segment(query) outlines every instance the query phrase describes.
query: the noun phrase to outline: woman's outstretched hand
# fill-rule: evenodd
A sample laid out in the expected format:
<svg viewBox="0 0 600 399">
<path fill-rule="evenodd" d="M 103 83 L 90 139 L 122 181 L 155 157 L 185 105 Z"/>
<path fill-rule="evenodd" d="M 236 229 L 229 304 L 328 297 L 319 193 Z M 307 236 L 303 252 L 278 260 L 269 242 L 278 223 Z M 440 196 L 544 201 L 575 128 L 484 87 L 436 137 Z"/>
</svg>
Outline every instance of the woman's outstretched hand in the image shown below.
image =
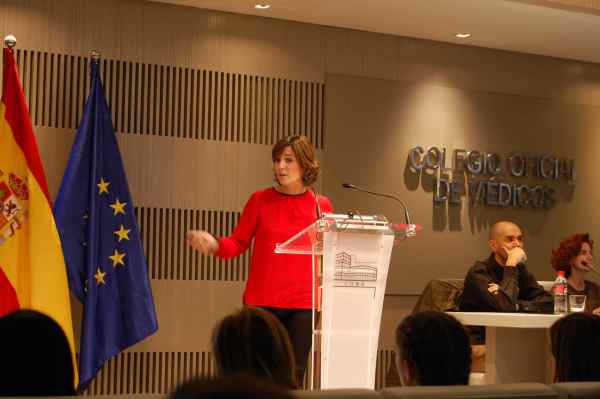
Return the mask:
<svg viewBox="0 0 600 399">
<path fill-rule="evenodd" d="M 202 253 L 206 255 L 212 255 L 216 253 L 219 248 L 219 244 L 215 237 L 206 231 L 192 230 L 187 232 L 187 243 L 193 248 Z"/>
</svg>

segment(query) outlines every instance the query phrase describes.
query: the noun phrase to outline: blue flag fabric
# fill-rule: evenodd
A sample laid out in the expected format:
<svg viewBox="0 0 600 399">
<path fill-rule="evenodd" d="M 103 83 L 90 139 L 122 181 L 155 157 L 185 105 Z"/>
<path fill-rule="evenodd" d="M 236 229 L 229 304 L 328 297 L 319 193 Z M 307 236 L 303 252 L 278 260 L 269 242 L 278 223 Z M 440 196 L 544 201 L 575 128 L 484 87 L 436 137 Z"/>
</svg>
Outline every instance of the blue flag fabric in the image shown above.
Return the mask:
<svg viewBox="0 0 600 399">
<path fill-rule="evenodd" d="M 84 305 L 79 361 L 80 391 L 84 390 L 106 361 L 125 349 L 154 333 L 158 327 L 145 258 L 126 177 L 112 123 L 110 111 L 104 95 L 97 61 L 91 61 L 91 93 L 86 103 L 82 120 L 76 135 L 70 158 L 53 208 L 68 271 L 70 289 Z"/>
</svg>

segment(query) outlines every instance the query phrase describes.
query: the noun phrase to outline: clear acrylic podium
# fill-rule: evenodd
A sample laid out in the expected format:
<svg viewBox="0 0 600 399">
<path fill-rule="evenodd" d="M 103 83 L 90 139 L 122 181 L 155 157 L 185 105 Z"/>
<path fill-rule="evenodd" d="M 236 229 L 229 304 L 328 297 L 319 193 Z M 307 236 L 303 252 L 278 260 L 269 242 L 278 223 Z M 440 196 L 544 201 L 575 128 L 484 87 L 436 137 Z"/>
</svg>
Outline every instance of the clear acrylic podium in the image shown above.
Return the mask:
<svg viewBox="0 0 600 399">
<path fill-rule="evenodd" d="M 313 272 L 313 342 L 310 361 L 309 389 L 356 388 L 374 389 L 379 334 L 386 283 L 392 248 L 396 238 L 405 238 L 415 235 L 417 228 L 413 225 L 392 226 L 385 217 L 377 216 L 327 214 L 283 243 L 276 245 L 275 252 L 311 256 Z"/>
</svg>

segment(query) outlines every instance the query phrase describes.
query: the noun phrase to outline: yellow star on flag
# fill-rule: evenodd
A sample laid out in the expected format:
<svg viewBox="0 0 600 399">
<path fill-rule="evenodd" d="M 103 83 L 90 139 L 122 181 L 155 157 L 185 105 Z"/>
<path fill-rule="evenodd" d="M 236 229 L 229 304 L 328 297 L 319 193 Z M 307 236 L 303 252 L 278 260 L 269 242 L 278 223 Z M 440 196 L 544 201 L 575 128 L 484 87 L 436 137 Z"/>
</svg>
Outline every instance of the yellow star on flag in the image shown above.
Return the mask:
<svg viewBox="0 0 600 399">
<path fill-rule="evenodd" d="M 129 229 L 125 229 L 123 225 L 124 224 L 121 224 L 120 229 L 116 231 L 114 231 L 114 234 L 118 236 L 118 240 L 120 243 L 123 239 L 128 240 L 129 240 L 129 236 L 128 235 L 131 230 Z"/>
<path fill-rule="evenodd" d="M 113 255 L 108 257 L 113 263 L 113 267 L 116 267 L 120 264 L 124 266 L 125 266 L 125 264 L 123 258 L 124 258 L 126 254 L 124 253 L 119 253 L 117 249 L 116 248 Z"/>
<path fill-rule="evenodd" d="M 120 213 L 125 214 L 125 209 L 124 211 L 125 205 L 128 203 L 121 203 L 118 198 L 117 198 L 114 204 L 111 204 L 110 207 L 114 209 L 114 216 L 115 216 Z"/>
<path fill-rule="evenodd" d="M 104 278 L 106 274 L 101 271 L 99 267 L 98 266 L 96 274 L 94 274 L 94 278 L 96 279 L 97 285 L 105 285 L 105 281 Z"/>
<path fill-rule="evenodd" d="M 110 184 L 110 182 L 106 182 L 102 177 L 97 185 L 99 188 L 99 195 L 100 195 L 104 193 L 109 194 L 108 187 Z"/>
</svg>

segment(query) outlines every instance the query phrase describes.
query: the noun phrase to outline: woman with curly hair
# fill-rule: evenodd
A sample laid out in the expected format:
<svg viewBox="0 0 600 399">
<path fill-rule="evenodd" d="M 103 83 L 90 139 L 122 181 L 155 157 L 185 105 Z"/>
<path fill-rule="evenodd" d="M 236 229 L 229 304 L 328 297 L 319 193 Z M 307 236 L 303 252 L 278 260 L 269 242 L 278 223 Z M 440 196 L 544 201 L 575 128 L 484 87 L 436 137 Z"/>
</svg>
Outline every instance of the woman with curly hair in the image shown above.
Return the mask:
<svg viewBox="0 0 600 399">
<path fill-rule="evenodd" d="M 591 313 L 600 314 L 600 287 L 595 283 L 585 279 L 588 272 L 592 270 L 593 266 L 593 242 L 587 233 L 585 234 L 575 234 L 566 238 L 562 241 L 557 249 L 552 251 L 551 265 L 557 271 L 564 271 L 568 282 L 568 294 L 577 294 L 586 295 L 586 302 L 585 311 Z"/>
</svg>

